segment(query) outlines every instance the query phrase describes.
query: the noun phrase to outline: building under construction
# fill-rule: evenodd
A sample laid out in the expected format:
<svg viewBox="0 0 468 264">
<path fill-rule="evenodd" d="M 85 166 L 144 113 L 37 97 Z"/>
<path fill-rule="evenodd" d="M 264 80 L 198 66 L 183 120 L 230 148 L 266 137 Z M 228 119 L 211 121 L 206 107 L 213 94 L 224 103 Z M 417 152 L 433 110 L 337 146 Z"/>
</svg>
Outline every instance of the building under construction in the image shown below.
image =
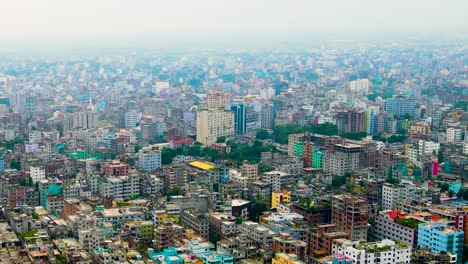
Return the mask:
<svg viewBox="0 0 468 264">
<path fill-rule="evenodd" d="M 335 223 L 339 230 L 349 233 L 351 240 L 367 240 L 367 233 L 369 225 L 368 222 L 368 204 L 366 200 L 362 198 L 353 195 L 347 194 L 339 195 L 333 197 L 332 202 L 332 222 Z"/>
</svg>

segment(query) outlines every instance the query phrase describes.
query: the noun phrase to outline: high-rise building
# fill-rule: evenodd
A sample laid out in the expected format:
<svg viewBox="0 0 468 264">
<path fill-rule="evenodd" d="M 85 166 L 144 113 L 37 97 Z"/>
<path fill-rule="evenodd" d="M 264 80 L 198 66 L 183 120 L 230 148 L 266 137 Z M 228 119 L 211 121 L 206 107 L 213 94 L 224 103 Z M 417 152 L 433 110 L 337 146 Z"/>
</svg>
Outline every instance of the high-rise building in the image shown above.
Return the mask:
<svg viewBox="0 0 468 264">
<path fill-rule="evenodd" d="M 446 134 L 446 138 L 447 142 L 460 142 L 462 141 L 462 137 L 463 131 L 461 128 L 454 128 L 450 127 L 452 128 L 447 128 Z"/>
<path fill-rule="evenodd" d="M 125 113 L 125 127 L 127 128 L 131 128 L 135 127 L 137 123 L 139 123 L 140 120 L 142 115 L 136 111 L 134 110 Z"/>
<path fill-rule="evenodd" d="M 210 108 L 225 108 L 227 104 L 229 104 L 230 103 L 232 99 L 232 95 L 229 93 L 224 93 L 220 91 L 210 91 L 207 95 L 207 107 Z"/>
<path fill-rule="evenodd" d="M 457 255 L 456 263 L 462 263 L 463 251 L 463 239 L 464 235 L 463 231 L 457 230 L 453 228 L 447 226 L 447 223 L 433 222 L 428 222 L 419 224 L 418 229 L 418 236 L 417 243 L 419 247 L 424 248 L 428 248 L 432 253 L 439 254 L 442 252 L 453 253 Z"/>
<path fill-rule="evenodd" d="M 351 81 L 347 84 L 347 86 L 350 92 L 357 94 L 355 95 L 366 96 L 369 92 L 369 80 L 367 79 L 360 79 Z"/>
<path fill-rule="evenodd" d="M 161 151 L 157 148 L 150 146 L 149 147 L 143 148 L 139 151 L 138 156 L 138 164 L 139 168 L 144 170 L 148 172 L 151 172 L 159 168 L 161 168 Z"/>
<path fill-rule="evenodd" d="M 385 105 L 385 110 L 390 114 L 393 116 L 402 117 L 408 114 L 411 118 L 415 116 L 416 100 L 403 95 L 398 95 L 386 100 Z"/>
<path fill-rule="evenodd" d="M 333 145 L 330 149 L 325 149 L 323 152 L 322 166 L 325 173 L 329 173 L 333 175 L 343 175 L 346 173 L 351 172 L 359 168 L 359 161 L 360 153 L 362 150 L 362 146 L 356 144 L 346 143 L 344 144 L 337 144 Z"/>
<path fill-rule="evenodd" d="M 366 131 L 365 122 L 365 112 L 361 110 L 355 109 L 350 109 L 346 110 L 342 110 L 337 112 L 336 117 L 336 123 L 338 130 L 338 134 L 349 133 L 347 132 L 355 133 L 359 132 Z"/>
<path fill-rule="evenodd" d="M 273 105 L 269 104 L 264 104 L 263 106 L 262 104 L 261 114 L 261 118 L 260 116 L 261 122 L 261 127 L 264 128 L 271 129 L 273 126 L 274 117 L 273 113 Z"/>
<path fill-rule="evenodd" d="M 197 141 L 205 145 L 210 145 L 217 142 L 218 137 L 226 136 L 230 136 L 234 134 L 234 113 L 228 110 L 217 108 L 213 108 L 209 109 L 202 109 L 197 111 L 196 132 L 196 137 Z"/>
<path fill-rule="evenodd" d="M 410 263 L 411 261 L 412 247 L 405 244 L 399 243 L 391 240 L 385 239 L 381 241 L 373 242 L 352 241 L 347 239 L 337 239 L 333 241 L 332 252 L 334 254 L 342 254 L 352 259 L 352 263 L 360 264 L 373 263 L 391 264 L 394 263 Z"/>
<path fill-rule="evenodd" d="M 333 196 L 332 203 L 332 222 L 336 224 L 339 230 L 349 233 L 351 240 L 367 240 L 368 225 L 368 207 L 369 205 L 366 200 L 356 196 L 348 194 L 344 194 L 342 195 Z"/>
<path fill-rule="evenodd" d="M 239 102 L 235 102 L 237 103 L 231 103 L 230 108 L 232 112 L 233 110 L 234 116 L 234 130 L 235 134 L 245 134 L 246 132 L 246 109 L 244 104 Z"/>
</svg>

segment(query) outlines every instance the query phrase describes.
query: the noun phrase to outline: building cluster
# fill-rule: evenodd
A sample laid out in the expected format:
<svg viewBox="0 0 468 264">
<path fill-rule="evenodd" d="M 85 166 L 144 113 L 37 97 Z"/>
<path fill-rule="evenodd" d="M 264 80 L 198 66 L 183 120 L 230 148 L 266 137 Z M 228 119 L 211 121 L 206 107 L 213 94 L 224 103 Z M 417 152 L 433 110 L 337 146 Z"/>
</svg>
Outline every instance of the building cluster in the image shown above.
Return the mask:
<svg viewBox="0 0 468 264">
<path fill-rule="evenodd" d="M 393 42 L 392 48 L 352 46 L 306 53 L 279 52 L 268 55 L 240 52 L 189 54 L 177 56 L 104 56 L 74 61 L 0 61 L 0 254 L 2 263 L 98 263 L 107 264 L 180 263 L 245 264 L 268 263 L 288 264 L 303 263 L 464 263 L 468 256 L 463 250 L 468 243 L 468 110 L 468 76 L 461 50 L 445 46 L 414 48 Z"/>
</svg>

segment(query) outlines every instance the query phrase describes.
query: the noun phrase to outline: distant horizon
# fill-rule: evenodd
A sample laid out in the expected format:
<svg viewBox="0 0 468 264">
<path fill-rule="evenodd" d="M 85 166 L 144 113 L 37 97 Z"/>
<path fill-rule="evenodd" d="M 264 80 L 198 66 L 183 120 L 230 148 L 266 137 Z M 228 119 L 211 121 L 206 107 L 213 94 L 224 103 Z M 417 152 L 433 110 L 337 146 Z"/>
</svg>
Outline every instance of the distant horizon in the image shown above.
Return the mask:
<svg viewBox="0 0 468 264">
<path fill-rule="evenodd" d="M 175 42 L 185 42 L 182 46 L 203 44 L 208 48 L 215 46 L 249 47 L 260 42 L 271 41 L 265 45 L 272 49 L 278 46 L 275 40 L 288 42 L 313 44 L 312 40 L 329 40 L 333 38 L 355 38 L 363 41 L 376 38 L 386 39 L 393 36 L 397 41 L 401 37 L 433 36 L 435 40 L 468 38 L 468 20 L 466 16 L 468 1 L 460 0 L 393 0 L 389 1 L 371 0 L 252 0 L 238 0 L 234 1 L 206 0 L 191 1 L 187 0 L 72 0 L 68 1 L 56 0 L 41 1 L 27 0 L 3 2 L 0 20 L 0 52 L 17 51 L 24 49 L 71 49 L 75 47 L 100 48 L 131 46 L 135 48 L 161 46 L 174 47 Z"/>
<path fill-rule="evenodd" d="M 209 34 L 175 34 L 166 33 L 147 35 L 140 34 L 116 36 L 86 36 L 45 38 L 19 38 L 2 41 L 0 36 L 0 54 L 4 56 L 20 53 L 45 54 L 75 51 L 85 51 L 94 52 L 102 49 L 110 52 L 118 50 L 171 50 L 175 51 L 202 50 L 257 49 L 262 50 L 297 50 L 302 51 L 323 46 L 348 44 L 363 45 L 397 43 L 408 43 L 430 45 L 452 44 L 456 43 L 464 45 L 468 45 L 468 34 L 463 34 L 446 32 L 440 33 L 380 32 L 346 32 L 314 33 L 310 32 L 300 33 L 286 33 L 281 33 Z"/>
</svg>

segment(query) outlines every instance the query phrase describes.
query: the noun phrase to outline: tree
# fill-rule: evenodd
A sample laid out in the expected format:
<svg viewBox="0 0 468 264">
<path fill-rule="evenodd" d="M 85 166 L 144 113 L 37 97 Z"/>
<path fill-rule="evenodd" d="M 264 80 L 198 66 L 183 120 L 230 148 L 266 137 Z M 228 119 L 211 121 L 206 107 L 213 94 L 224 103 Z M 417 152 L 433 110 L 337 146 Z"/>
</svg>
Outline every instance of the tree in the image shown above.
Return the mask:
<svg viewBox="0 0 468 264">
<path fill-rule="evenodd" d="M 253 202 L 251 214 L 250 212 L 249 217 L 251 221 L 257 222 L 259 218 L 263 213 L 269 209 L 269 206 L 263 201 L 257 200 Z"/>
<path fill-rule="evenodd" d="M 360 140 L 368 135 L 367 134 L 365 131 L 361 131 L 363 132 L 359 132 L 353 133 L 354 132 L 349 132 L 342 134 L 342 137 L 353 140 Z"/>
<path fill-rule="evenodd" d="M 177 156 L 177 154 L 176 150 L 169 148 L 163 148 L 161 152 L 161 163 L 164 164 L 168 164 L 172 163 L 172 159 Z"/>
<path fill-rule="evenodd" d="M 19 171 L 21 170 L 21 162 L 16 160 L 14 160 L 10 162 L 10 168 L 15 169 Z"/>
<path fill-rule="evenodd" d="M 441 189 L 441 192 L 447 192 L 449 189 L 449 185 L 446 183 L 441 183 L 443 184 L 439 184 L 439 188 Z"/>
<path fill-rule="evenodd" d="M 175 187 L 171 189 L 167 192 L 167 195 L 168 197 L 173 196 L 182 195 L 184 194 L 183 190 L 179 187 Z"/>
<path fill-rule="evenodd" d="M 444 153 L 442 149 L 438 151 L 438 163 L 441 163 L 445 161 Z"/>
<path fill-rule="evenodd" d="M 226 136 L 220 136 L 222 137 L 218 137 L 216 143 L 225 143 L 226 139 Z"/>
<path fill-rule="evenodd" d="M 453 195 L 454 197 L 454 192 L 451 190 L 449 190 L 448 193 L 449 198 L 452 199 Z"/>
<path fill-rule="evenodd" d="M 270 139 L 268 138 L 270 138 L 270 134 L 267 130 L 263 129 L 259 130 L 256 134 L 256 138 L 260 140 Z"/>
</svg>

